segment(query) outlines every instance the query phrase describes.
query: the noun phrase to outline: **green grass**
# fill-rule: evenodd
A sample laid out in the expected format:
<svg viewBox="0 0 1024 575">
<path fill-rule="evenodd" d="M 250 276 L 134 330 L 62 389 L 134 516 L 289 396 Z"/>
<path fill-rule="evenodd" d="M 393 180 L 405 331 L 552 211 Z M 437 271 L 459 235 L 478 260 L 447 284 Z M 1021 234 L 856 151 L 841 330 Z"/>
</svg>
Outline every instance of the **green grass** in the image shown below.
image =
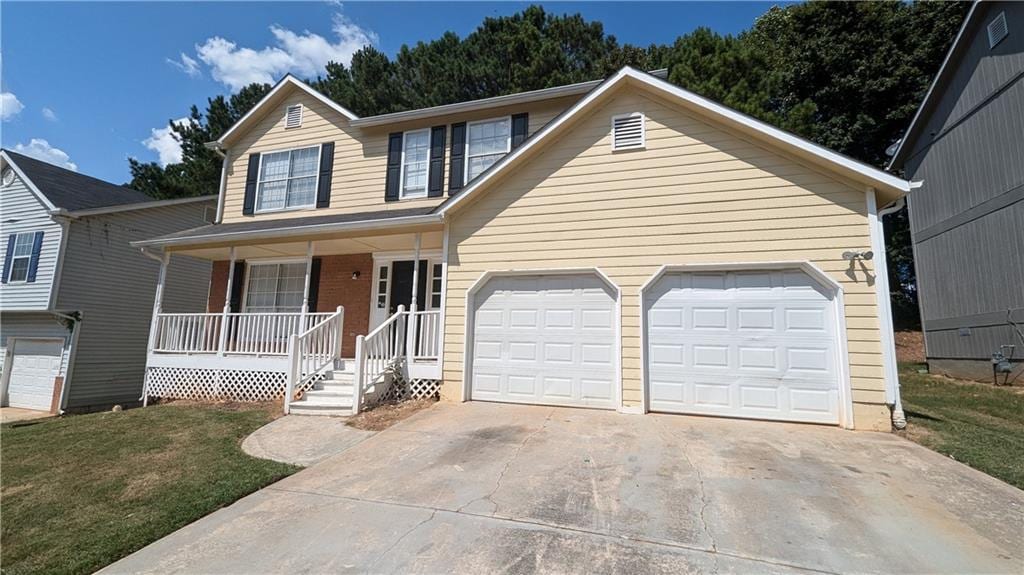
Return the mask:
<svg viewBox="0 0 1024 575">
<path fill-rule="evenodd" d="M 8 424 L 0 428 L 0 496 L 2 500 L 0 535 L 3 573 L 90 573 L 205 515 L 298 470 L 295 466 L 252 458 L 240 450 L 243 437 L 272 420 L 274 413 L 268 405 L 180 405 L 170 404 L 117 412 L 107 412 L 48 420 L 29 425 Z"/>
<path fill-rule="evenodd" d="M 1024 390 L 1020 387 L 996 387 L 990 384 L 961 382 L 941 377 L 917 373 L 918 365 L 901 365 L 900 375 L 902 400 L 909 424 L 904 435 L 912 440 L 1024 490 L 1024 411 Z"/>
</svg>

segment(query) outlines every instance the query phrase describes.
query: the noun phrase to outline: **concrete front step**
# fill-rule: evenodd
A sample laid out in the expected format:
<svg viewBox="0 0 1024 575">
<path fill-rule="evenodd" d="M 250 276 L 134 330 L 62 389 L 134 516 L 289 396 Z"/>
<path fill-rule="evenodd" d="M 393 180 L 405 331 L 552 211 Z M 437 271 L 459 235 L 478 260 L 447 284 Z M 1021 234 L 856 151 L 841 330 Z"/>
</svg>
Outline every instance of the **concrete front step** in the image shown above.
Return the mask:
<svg viewBox="0 0 1024 575">
<path fill-rule="evenodd" d="M 342 382 L 351 384 L 354 380 L 354 374 L 355 373 L 335 370 L 336 371 L 326 371 L 324 374 L 324 380 Z"/>
<path fill-rule="evenodd" d="M 353 395 L 354 387 L 351 383 L 333 383 L 328 380 L 327 381 L 319 382 L 309 391 L 325 392 L 345 395 L 349 396 Z"/>
<path fill-rule="evenodd" d="M 326 405 L 310 404 L 304 400 L 291 403 L 290 408 L 290 413 L 296 415 L 334 416 L 348 416 L 352 415 L 351 404 L 347 405 Z"/>
</svg>

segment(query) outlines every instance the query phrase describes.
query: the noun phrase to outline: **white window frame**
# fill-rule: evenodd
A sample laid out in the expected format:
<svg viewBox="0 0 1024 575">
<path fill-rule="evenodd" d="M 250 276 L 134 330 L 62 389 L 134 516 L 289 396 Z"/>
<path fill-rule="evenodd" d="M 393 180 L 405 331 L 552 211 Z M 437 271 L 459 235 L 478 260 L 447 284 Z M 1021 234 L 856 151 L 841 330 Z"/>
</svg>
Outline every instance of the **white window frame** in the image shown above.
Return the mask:
<svg viewBox="0 0 1024 575">
<path fill-rule="evenodd" d="M 411 130 L 403 132 L 401 154 L 401 158 L 399 180 L 399 200 L 412 199 L 416 199 L 428 197 L 430 184 L 430 157 L 431 147 L 430 143 L 431 135 L 431 128 L 422 128 L 424 129 Z M 425 181 L 422 193 L 410 194 L 406 193 L 404 176 L 406 169 L 406 144 L 408 134 L 426 133 L 427 137 L 427 155 Z"/>
<path fill-rule="evenodd" d="M 254 213 L 267 213 L 282 212 L 308 209 L 316 206 L 317 192 L 319 190 L 320 172 L 319 165 L 322 153 L 322 144 L 318 144 L 311 146 L 301 146 L 290 148 L 264 151 L 260 153 L 259 166 L 256 185 L 256 197 L 254 201 Z M 270 208 L 258 209 L 260 197 L 262 194 L 262 173 L 264 165 L 264 160 L 267 155 L 287 152 L 289 153 L 299 150 L 311 149 L 316 147 L 317 153 L 317 167 L 315 175 L 314 193 L 311 203 L 297 206 L 286 206 L 279 208 Z M 287 204 L 287 187 L 285 193 L 285 204 Z M 285 178 L 286 181 L 291 178 Z"/>
<path fill-rule="evenodd" d="M 14 234 L 14 246 L 17 247 L 18 239 L 22 236 L 30 236 L 29 247 L 30 245 L 28 256 L 18 256 L 14 255 L 15 249 L 12 249 L 12 256 L 6 280 L 8 284 L 24 284 L 28 283 L 28 277 L 31 271 L 32 254 L 32 250 L 35 240 L 36 231 L 29 231 L 25 232 L 18 232 Z M 15 261 L 21 259 L 27 259 L 28 263 L 25 269 L 25 278 L 18 280 L 13 279 L 14 267 Z"/>
<path fill-rule="evenodd" d="M 631 112 L 612 116 L 611 121 L 611 143 L 612 151 L 617 151 L 638 150 L 646 148 L 646 117 L 644 113 L 640 112 Z M 616 146 L 615 133 L 615 126 L 616 120 L 635 117 L 640 118 L 640 141 L 638 145 L 620 146 Z"/>
<path fill-rule="evenodd" d="M 511 114 L 507 116 L 502 116 L 468 122 L 466 126 L 466 137 L 464 155 L 465 155 L 463 172 L 465 181 L 464 186 L 474 179 L 469 177 L 469 166 L 471 157 L 470 152 L 470 128 L 475 125 L 503 121 L 508 124 L 508 136 L 506 140 L 505 154 L 511 153 L 512 128 L 511 119 Z M 487 171 L 486 169 L 476 177 Z M 489 154 L 477 154 L 480 155 L 491 155 Z M 495 163 L 501 160 L 499 158 Z"/>
<path fill-rule="evenodd" d="M 443 262 L 439 259 L 428 259 L 428 280 L 426 294 L 425 310 L 438 310 L 443 302 L 444 282 L 444 267 Z M 435 275 L 435 267 L 441 266 L 441 276 Z M 433 299 L 436 294 L 439 299 L 439 304 L 436 306 L 433 305 Z M 434 287 L 434 281 L 441 281 L 440 286 L 435 292 Z"/>
<path fill-rule="evenodd" d="M 299 313 L 297 312 L 250 312 L 248 304 L 249 283 L 251 278 L 251 270 L 252 266 L 267 265 L 296 264 L 307 264 L 306 258 L 259 258 L 261 259 L 245 260 L 245 266 L 246 266 L 243 285 L 243 290 L 241 302 L 241 313 Z M 304 286 L 304 290 L 309 289 Z"/>
</svg>

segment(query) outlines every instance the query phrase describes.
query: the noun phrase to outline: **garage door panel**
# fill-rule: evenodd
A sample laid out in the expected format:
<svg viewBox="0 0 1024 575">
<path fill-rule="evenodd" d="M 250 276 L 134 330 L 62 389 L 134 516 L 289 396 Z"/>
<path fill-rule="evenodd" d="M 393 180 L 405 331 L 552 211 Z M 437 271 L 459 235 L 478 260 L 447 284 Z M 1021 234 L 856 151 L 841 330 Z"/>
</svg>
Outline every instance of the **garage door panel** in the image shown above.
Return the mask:
<svg viewBox="0 0 1024 575">
<path fill-rule="evenodd" d="M 60 373 L 64 342 L 56 340 L 15 339 L 13 349 L 7 392 L 7 404 L 14 407 L 43 410 L 49 410 L 52 403 L 55 379 Z"/>
<path fill-rule="evenodd" d="M 836 364 L 837 337 L 834 316 L 834 300 L 814 280 L 801 271 L 702 274 L 682 273 L 665 275 L 645 297 L 648 375 L 651 410 L 834 423 L 838 422 L 838 370 Z"/>
<path fill-rule="evenodd" d="M 595 275 L 562 275 L 494 278 L 474 297 L 472 374 L 471 395 L 473 399 L 564 405 L 580 405 L 614 407 L 618 360 L 615 343 L 615 299 L 610 289 Z"/>
</svg>

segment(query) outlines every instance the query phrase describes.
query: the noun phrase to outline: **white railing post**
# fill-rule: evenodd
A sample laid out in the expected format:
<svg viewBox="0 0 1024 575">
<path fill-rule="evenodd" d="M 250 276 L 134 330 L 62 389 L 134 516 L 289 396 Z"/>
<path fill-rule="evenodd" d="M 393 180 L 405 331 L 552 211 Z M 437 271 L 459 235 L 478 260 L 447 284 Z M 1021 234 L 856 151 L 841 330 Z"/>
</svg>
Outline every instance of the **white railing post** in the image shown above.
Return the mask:
<svg viewBox="0 0 1024 575">
<path fill-rule="evenodd" d="M 293 334 L 289 337 L 288 352 L 288 371 L 286 381 L 286 387 L 283 404 L 284 414 L 288 416 L 290 409 L 290 405 L 296 382 L 299 376 L 299 358 L 301 351 L 299 348 L 299 338 L 298 334 Z"/>
<path fill-rule="evenodd" d="M 411 313 L 406 313 L 403 305 L 399 305 L 397 311 L 399 315 L 396 326 L 397 331 L 396 336 L 396 347 L 394 355 L 391 359 L 396 360 L 404 354 L 408 357 L 409 352 L 408 335 L 412 330 L 408 330 L 408 324 L 407 319 Z"/>
<path fill-rule="evenodd" d="M 353 388 L 353 397 L 352 414 L 357 416 L 361 407 L 361 397 L 364 384 L 363 380 L 365 372 L 365 362 L 364 351 L 365 339 L 363 335 L 358 335 L 356 339 L 355 350 Z"/>
<path fill-rule="evenodd" d="M 227 336 L 229 330 L 230 308 L 231 293 L 233 289 L 234 275 L 235 271 L 236 255 L 235 246 L 229 247 L 229 267 L 227 280 L 225 288 L 224 301 L 222 312 L 221 323 L 217 349 L 218 355 L 223 356 L 226 350 Z"/>
<path fill-rule="evenodd" d="M 344 306 L 338 306 L 335 311 L 338 315 L 335 338 L 336 338 L 335 347 L 332 351 L 337 359 L 342 359 L 344 328 Z"/>
</svg>

